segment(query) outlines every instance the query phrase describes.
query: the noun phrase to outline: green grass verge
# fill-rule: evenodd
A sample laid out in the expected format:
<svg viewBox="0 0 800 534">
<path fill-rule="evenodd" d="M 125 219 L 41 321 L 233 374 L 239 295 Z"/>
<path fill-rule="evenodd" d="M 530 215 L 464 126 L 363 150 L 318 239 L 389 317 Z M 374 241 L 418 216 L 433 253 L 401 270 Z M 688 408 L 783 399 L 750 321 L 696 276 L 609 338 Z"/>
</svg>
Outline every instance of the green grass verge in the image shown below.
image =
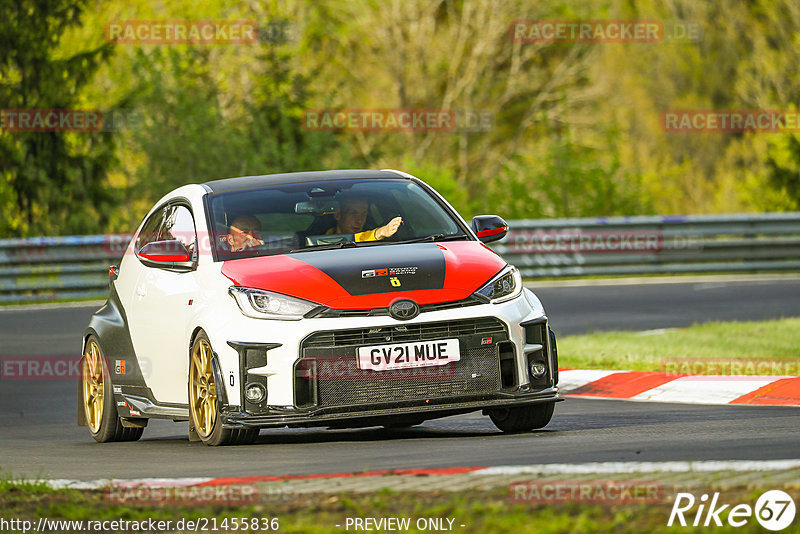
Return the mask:
<svg viewBox="0 0 800 534">
<path fill-rule="evenodd" d="M 580 369 L 597 369 L 684 372 L 689 371 L 693 374 L 735 374 L 800 375 L 800 318 L 758 322 L 724 322 L 700 324 L 686 328 L 670 329 L 660 332 L 607 332 L 561 337 L 558 342 L 559 362 L 561 367 Z"/>
<path fill-rule="evenodd" d="M 28 480 L 16 477 L 12 474 L 0 471 L 0 494 L 12 492 L 24 492 L 29 494 L 40 493 L 51 493 L 55 492 L 43 481 L 39 480 Z"/>
<path fill-rule="evenodd" d="M 225 518 L 278 518 L 280 532 L 299 533 L 344 533 L 347 518 L 409 518 L 412 526 L 407 532 L 422 532 L 413 527 L 418 518 L 454 518 L 452 531 L 466 533 L 511 533 L 530 532 L 546 533 L 708 532 L 762 532 L 754 518 L 744 528 L 665 527 L 673 504 L 671 498 L 656 504 L 619 505 L 581 504 L 532 505 L 510 502 L 508 489 L 503 488 L 487 491 L 435 492 L 396 492 L 384 490 L 369 494 L 298 494 L 289 502 L 258 504 L 238 508 L 170 506 L 152 507 L 123 507 L 107 503 L 102 492 L 59 491 L 47 494 L 7 488 L 0 490 L 0 507 L 3 517 L 36 521 L 40 518 L 93 521 L 124 519 L 128 521 L 215 518 L 219 526 Z M 753 504 L 764 489 L 742 488 L 723 492 L 723 502 L 741 502 Z M 787 534 L 800 532 L 800 523 L 796 522 L 783 532 Z"/>
</svg>

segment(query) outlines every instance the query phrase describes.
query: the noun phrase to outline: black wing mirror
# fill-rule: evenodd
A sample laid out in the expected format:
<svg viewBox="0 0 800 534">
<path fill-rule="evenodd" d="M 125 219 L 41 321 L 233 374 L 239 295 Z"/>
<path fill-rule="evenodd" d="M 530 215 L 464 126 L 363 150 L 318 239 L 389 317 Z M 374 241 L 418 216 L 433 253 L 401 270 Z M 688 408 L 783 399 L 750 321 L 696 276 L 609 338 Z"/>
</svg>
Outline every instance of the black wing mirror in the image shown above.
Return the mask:
<svg viewBox="0 0 800 534">
<path fill-rule="evenodd" d="M 506 221 L 500 217 L 495 215 L 479 215 L 472 219 L 471 227 L 481 242 L 486 243 L 497 241 L 505 237 L 509 231 L 509 227 Z"/>
</svg>

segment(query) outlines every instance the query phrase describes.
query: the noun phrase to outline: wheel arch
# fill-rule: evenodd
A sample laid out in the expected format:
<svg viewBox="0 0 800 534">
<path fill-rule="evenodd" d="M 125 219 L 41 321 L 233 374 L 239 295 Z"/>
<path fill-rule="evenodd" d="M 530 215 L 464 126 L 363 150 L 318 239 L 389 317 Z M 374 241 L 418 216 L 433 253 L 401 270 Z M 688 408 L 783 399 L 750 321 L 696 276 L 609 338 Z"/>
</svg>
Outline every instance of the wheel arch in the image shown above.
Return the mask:
<svg viewBox="0 0 800 534">
<path fill-rule="evenodd" d="M 217 383 L 221 401 L 226 405 L 228 404 L 228 391 L 222 371 L 222 366 L 219 356 L 211 343 L 212 361 L 212 367 L 214 371 L 214 378 Z M 210 339 L 207 329 L 200 325 L 194 327 L 189 338 L 187 354 L 187 364 L 190 364 L 192 346 L 201 331 Z"/>
<path fill-rule="evenodd" d="M 191 349 L 194 342 L 197 336 L 201 331 L 205 333 L 205 329 L 201 326 L 197 324 L 192 331 L 191 335 L 189 336 L 187 350 L 187 357 L 190 358 L 191 356 Z"/>
</svg>

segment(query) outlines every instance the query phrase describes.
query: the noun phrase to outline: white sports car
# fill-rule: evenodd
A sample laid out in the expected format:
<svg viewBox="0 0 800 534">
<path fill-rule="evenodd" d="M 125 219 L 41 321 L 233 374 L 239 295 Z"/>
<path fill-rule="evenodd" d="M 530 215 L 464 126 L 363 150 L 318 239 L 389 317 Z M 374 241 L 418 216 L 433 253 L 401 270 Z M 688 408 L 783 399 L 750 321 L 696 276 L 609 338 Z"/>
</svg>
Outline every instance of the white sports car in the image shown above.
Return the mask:
<svg viewBox="0 0 800 534">
<path fill-rule="evenodd" d="M 498 216 L 477 216 L 469 226 L 443 198 L 421 180 L 400 171 L 349 170 L 281 174 L 233 178 L 180 187 L 159 200 L 134 235 L 118 267 L 110 268 L 110 294 L 107 303 L 93 315 L 83 337 L 82 375 L 78 392 L 78 419 L 98 442 L 137 440 L 151 417 L 189 422 L 189 439 L 212 445 L 252 442 L 263 427 L 322 427 L 413 426 L 429 419 L 481 410 L 504 432 L 520 432 L 546 426 L 559 399 L 556 343 L 539 299 L 522 285 L 520 274 L 484 244 L 505 237 L 509 226 Z"/>
</svg>

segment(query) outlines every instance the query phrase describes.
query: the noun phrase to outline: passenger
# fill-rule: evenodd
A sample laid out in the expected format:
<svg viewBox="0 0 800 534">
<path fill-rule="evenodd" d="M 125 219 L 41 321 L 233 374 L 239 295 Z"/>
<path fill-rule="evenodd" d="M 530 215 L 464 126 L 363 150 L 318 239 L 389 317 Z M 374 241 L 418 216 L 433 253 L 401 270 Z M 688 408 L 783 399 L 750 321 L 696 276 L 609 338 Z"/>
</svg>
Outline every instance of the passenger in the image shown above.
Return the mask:
<svg viewBox="0 0 800 534">
<path fill-rule="evenodd" d="M 238 216 L 234 218 L 229 227 L 229 233 L 226 237 L 226 241 L 229 247 L 231 252 L 240 252 L 252 247 L 263 245 L 264 241 L 260 239 L 261 235 L 261 225 L 259 221 L 255 216 Z"/>
<path fill-rule="evenodd" d="M 385 225 L 372 230 L 362 231 L 365 224 L 369 206 L 369 202 L 364 197 L 349 197 L 341 202 L 339 210 L 334 215 L 337 225 L 326 232 L 328 234 L 347 234 L 354 233 L 356 242 L 381 240 L 390 237 L 396 233 L 402 221 L 401 217 L 395 217 Z"/>
</svg>

